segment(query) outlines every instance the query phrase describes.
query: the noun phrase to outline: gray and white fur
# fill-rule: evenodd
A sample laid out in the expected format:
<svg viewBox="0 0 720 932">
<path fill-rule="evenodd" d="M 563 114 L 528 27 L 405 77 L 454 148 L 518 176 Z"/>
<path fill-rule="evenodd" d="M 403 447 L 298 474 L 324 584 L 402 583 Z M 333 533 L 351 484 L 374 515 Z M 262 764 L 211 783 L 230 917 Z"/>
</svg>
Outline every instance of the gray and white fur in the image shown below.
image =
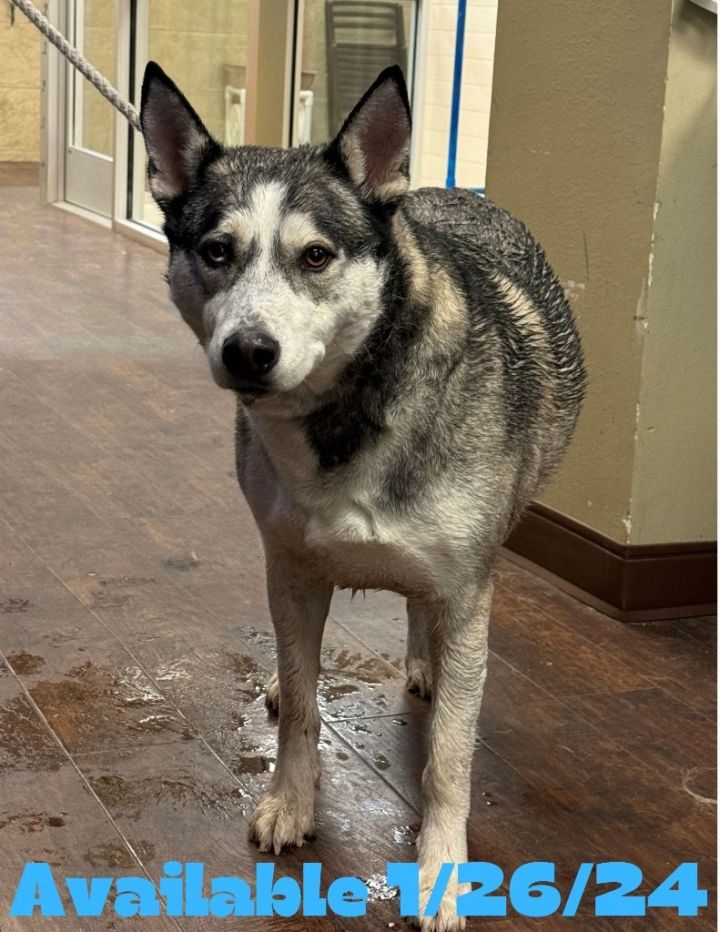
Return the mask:
<svg viewBox="0 0 720 932">
<path fill-rule="evenodd" d="M 171 296 L 204 348 L 216 383 L 237 393 L 237 473 L 265 543 L 269 602 L 277 639 L 278 668 L 269 685 L 268 702 L 280 706 L 277 768 L 252 817 L 251 832 L 263 851 L 300 843 L 314 832 L 314 790 L 319 779 L 317 684 L 323 628 L 334 587 L 386 588 L 406 596 L 408 618 L 407 685 L 433 698 L 429 756 L 422 780 L 424 815 L 418 843 L 423 903 L 442 863 L 467 861 L 466 831 L 474 737 L 486 673 L 493 559 L 513 524 L 559 461 L 575 427 L 586 380 L 579 338 L 563 291 L 542 250 L 523 225 L 497 206 L 463 190 L 407 190 L 411 115 L 400 69 L 383 71 L 330 144 L 286 150 L 256 147 L 224 148 L 212 139 L 188 102 L 157 65 L 149 64 L 143 85 L 142 127 L 148 152 L 150 189 L 165 215 Z M 437 916 L 418 920 L 424 930 L 455 930 L 465 927 L 455 908 L 458 884 L 451 885 Z"/>
</svg>

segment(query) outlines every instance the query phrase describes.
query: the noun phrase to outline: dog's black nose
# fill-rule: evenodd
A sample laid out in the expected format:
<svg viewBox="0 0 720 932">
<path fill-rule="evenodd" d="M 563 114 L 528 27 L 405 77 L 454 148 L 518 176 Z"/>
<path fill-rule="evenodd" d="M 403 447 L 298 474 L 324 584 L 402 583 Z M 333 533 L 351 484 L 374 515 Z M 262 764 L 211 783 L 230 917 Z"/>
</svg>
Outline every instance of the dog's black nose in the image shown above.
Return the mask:
<svg viewBox="0 0 720 932">
<path fill-rule="evenodd" d="M 255 379 L 268 373 L 277 364 L 280 354 L 280 344 L 270 336 L 259 331 L 251 331 L 241 334 L 233 335 L 226 340 L 222 349 L 222 361 L 229 373 L 236 378 Z"/>
</svg>

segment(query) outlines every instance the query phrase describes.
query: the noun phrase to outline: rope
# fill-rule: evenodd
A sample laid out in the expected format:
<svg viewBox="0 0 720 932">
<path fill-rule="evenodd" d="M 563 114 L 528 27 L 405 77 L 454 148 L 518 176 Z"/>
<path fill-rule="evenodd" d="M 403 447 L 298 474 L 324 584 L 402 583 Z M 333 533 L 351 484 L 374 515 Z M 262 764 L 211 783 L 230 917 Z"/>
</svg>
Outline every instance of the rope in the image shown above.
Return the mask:
<svg viewBox="0 0 720 932">
<path fill-rule="evenodd" d="M 134 106 L 123 99 L 113 85 L 99 72 L 92 65 L 82 54 L 79 50 L 70 44 L 67 40 L 37 8 L 28 0 L 10 0 L 43 34 L 80 73 L 91 82 L 96 89 L 126 118 L 135 129 L 140 130 L 139 114 Z"/>
</svg>

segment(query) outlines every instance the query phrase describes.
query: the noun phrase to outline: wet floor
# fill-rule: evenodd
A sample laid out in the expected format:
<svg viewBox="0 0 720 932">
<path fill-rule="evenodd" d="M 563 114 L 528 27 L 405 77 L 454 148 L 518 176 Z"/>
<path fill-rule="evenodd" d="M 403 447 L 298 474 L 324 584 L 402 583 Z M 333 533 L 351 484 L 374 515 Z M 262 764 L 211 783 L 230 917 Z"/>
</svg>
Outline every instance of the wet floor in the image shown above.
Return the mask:
<svg viewBox="0 0 720 932">
<path fill-rule="evenodd" d="M 266 860 L 247 839 L 248 816 L 271 776 L 276 754 L 276 719 L 264 706 L 264 686 L 274 666 L 273 637 L 265 600 L 261 544 L 232 476 L 232 398 L 213 387 L 200 351 L 166 299 L 162 256 L 70 215 L 38 205 L 36 190 L 20 184 L 0 191 L 0 317 L 0 656 L 0 929 L 79 929 L 71 919 L 7 920 L 10 895 L 25 861 L 46 860 L 63 876 L 144 874 L 157 879 L 167 859 L 204 861 L 213 873 L 252 877 L 256 862 Z M 681 861 L 700 861 L 702 882 L 714 886 L 715 713 L 714 626 L 712 618 L 629 627 L 612 622 L 502 559 L 492 619 L 490 674 L 476 745 L 469 856 L 498 863 L 507 873 L 528 860 L 555 861 L 559 883 L 568 885 L 580 860 L 629 860 L 641 865 L 648 890 Z M 392 594 L 337 595 L 331 607 L 319 687 L 323 780 L 317 804 L 317 837 L 311 845 L 279 856 L 278 869 L 298 877 L 305 861 L 322 860 L 328 880 L 351 873 L 370 881 L 371 899 L 368 919 L 243 920 L 243 929 L 403 929 L 394 895 L 382 883 L 385 862 L 412 859 L 420 817 L 419 789 L 429 705 L 403 690 L 404 604 Z M 663 911 L 643 926 L 652 929 L 714 928 L 714 917 L 682 921 Z M 218 920 L 149 920 L 136 929 L 217 929 Z M 590 919 L 586 913 L 574 922 L 577 929 L 636 929 L 636 920 Z M 128 926 L 110 918 L 82 921 L 82 929 L 110 930 Z M 512 917 L 491 920 L 495 928 L 525 930 L 532 921 Z M 532 920 L 533 928 L 566 929 L 567 919 Z"/>
</svg>

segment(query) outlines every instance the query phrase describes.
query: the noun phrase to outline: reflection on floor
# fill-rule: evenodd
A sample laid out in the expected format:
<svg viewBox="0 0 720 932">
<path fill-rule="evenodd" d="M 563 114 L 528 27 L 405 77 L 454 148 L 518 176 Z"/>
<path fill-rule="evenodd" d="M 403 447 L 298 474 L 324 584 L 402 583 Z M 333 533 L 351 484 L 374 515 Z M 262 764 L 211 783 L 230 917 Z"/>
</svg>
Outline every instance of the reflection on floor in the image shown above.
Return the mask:
<svg viewBox="0 0 720 932">
<path fill-rule="evenodd" d="M 62 875 L 121 875 L 142 870 L 157 878 L 166 859 L 205 861 L 212 873 L 252 877 L 259 854 L 246 838 L 250 807 L 266 785 L 275 747 L 276 724 L 263 708 L 263 685 L 273 667 L 273 640 L 265 599 L 260 541 L 233 479 L 232 398 L 212 385 L 202 353 L 168 301 L 160 254 L 61 211 L 40 205 L 35 188 L 4 186 L 0 199 L 2 338 L 0 344 L 0 845 L 0 916 L 7 916 L 9 898 L 25 861 L 51 861 Z M 476 747 L 470 857 L 499 863 L 507 872 L 527 860 L 554 860 L 564 890 L 581 860 L 629 860 L 642 865 L 648 890 L 681 861 L 700 861 L 702 882 L 714 885 L 714 625 L 711 619 L 633 626 L 614 623 L 503 560 L 499 566 L 492 626 L 490 675 Z M 428 704 L 404 692 L 403 600 L 385 593 L 351 599 L 344 592 L 335 597 L 326 636 L 321 684 L 323 781 L 318 800 L 318 834 L 312 845 L 280 855 L 278 869 L 297 876 L 304 861 L 323 860 L 329 878 L 342 874 L 380 875 L 386 861 L 412 859 Z M 248 921 L 244 929 L 402 929 L 395 900 L 382 898 L 376 885 L 368 919 L 343 922 L 315 919 Z M 652 929 L 714 928 L 711 918 L 681 920 L 661 910 L 646 922 Z M 531 921 L 515 916 L 491 921 L 496 929 L 566 929 L 559 917 Z M 635 920 L 588 918 L 587 910 L 575 929 L 636 929 Z M 217 929 L 216 920 L 187 919 L 182 930 Z M 155 919 L 142 926 L 152 931 L 181 928 L 172 920 Z M 116 929 L 111 918 L 82 922 L 86 929 Z M 75 929 L 70 920 L 47 920 L 43 929 Z"/>
</svg>

